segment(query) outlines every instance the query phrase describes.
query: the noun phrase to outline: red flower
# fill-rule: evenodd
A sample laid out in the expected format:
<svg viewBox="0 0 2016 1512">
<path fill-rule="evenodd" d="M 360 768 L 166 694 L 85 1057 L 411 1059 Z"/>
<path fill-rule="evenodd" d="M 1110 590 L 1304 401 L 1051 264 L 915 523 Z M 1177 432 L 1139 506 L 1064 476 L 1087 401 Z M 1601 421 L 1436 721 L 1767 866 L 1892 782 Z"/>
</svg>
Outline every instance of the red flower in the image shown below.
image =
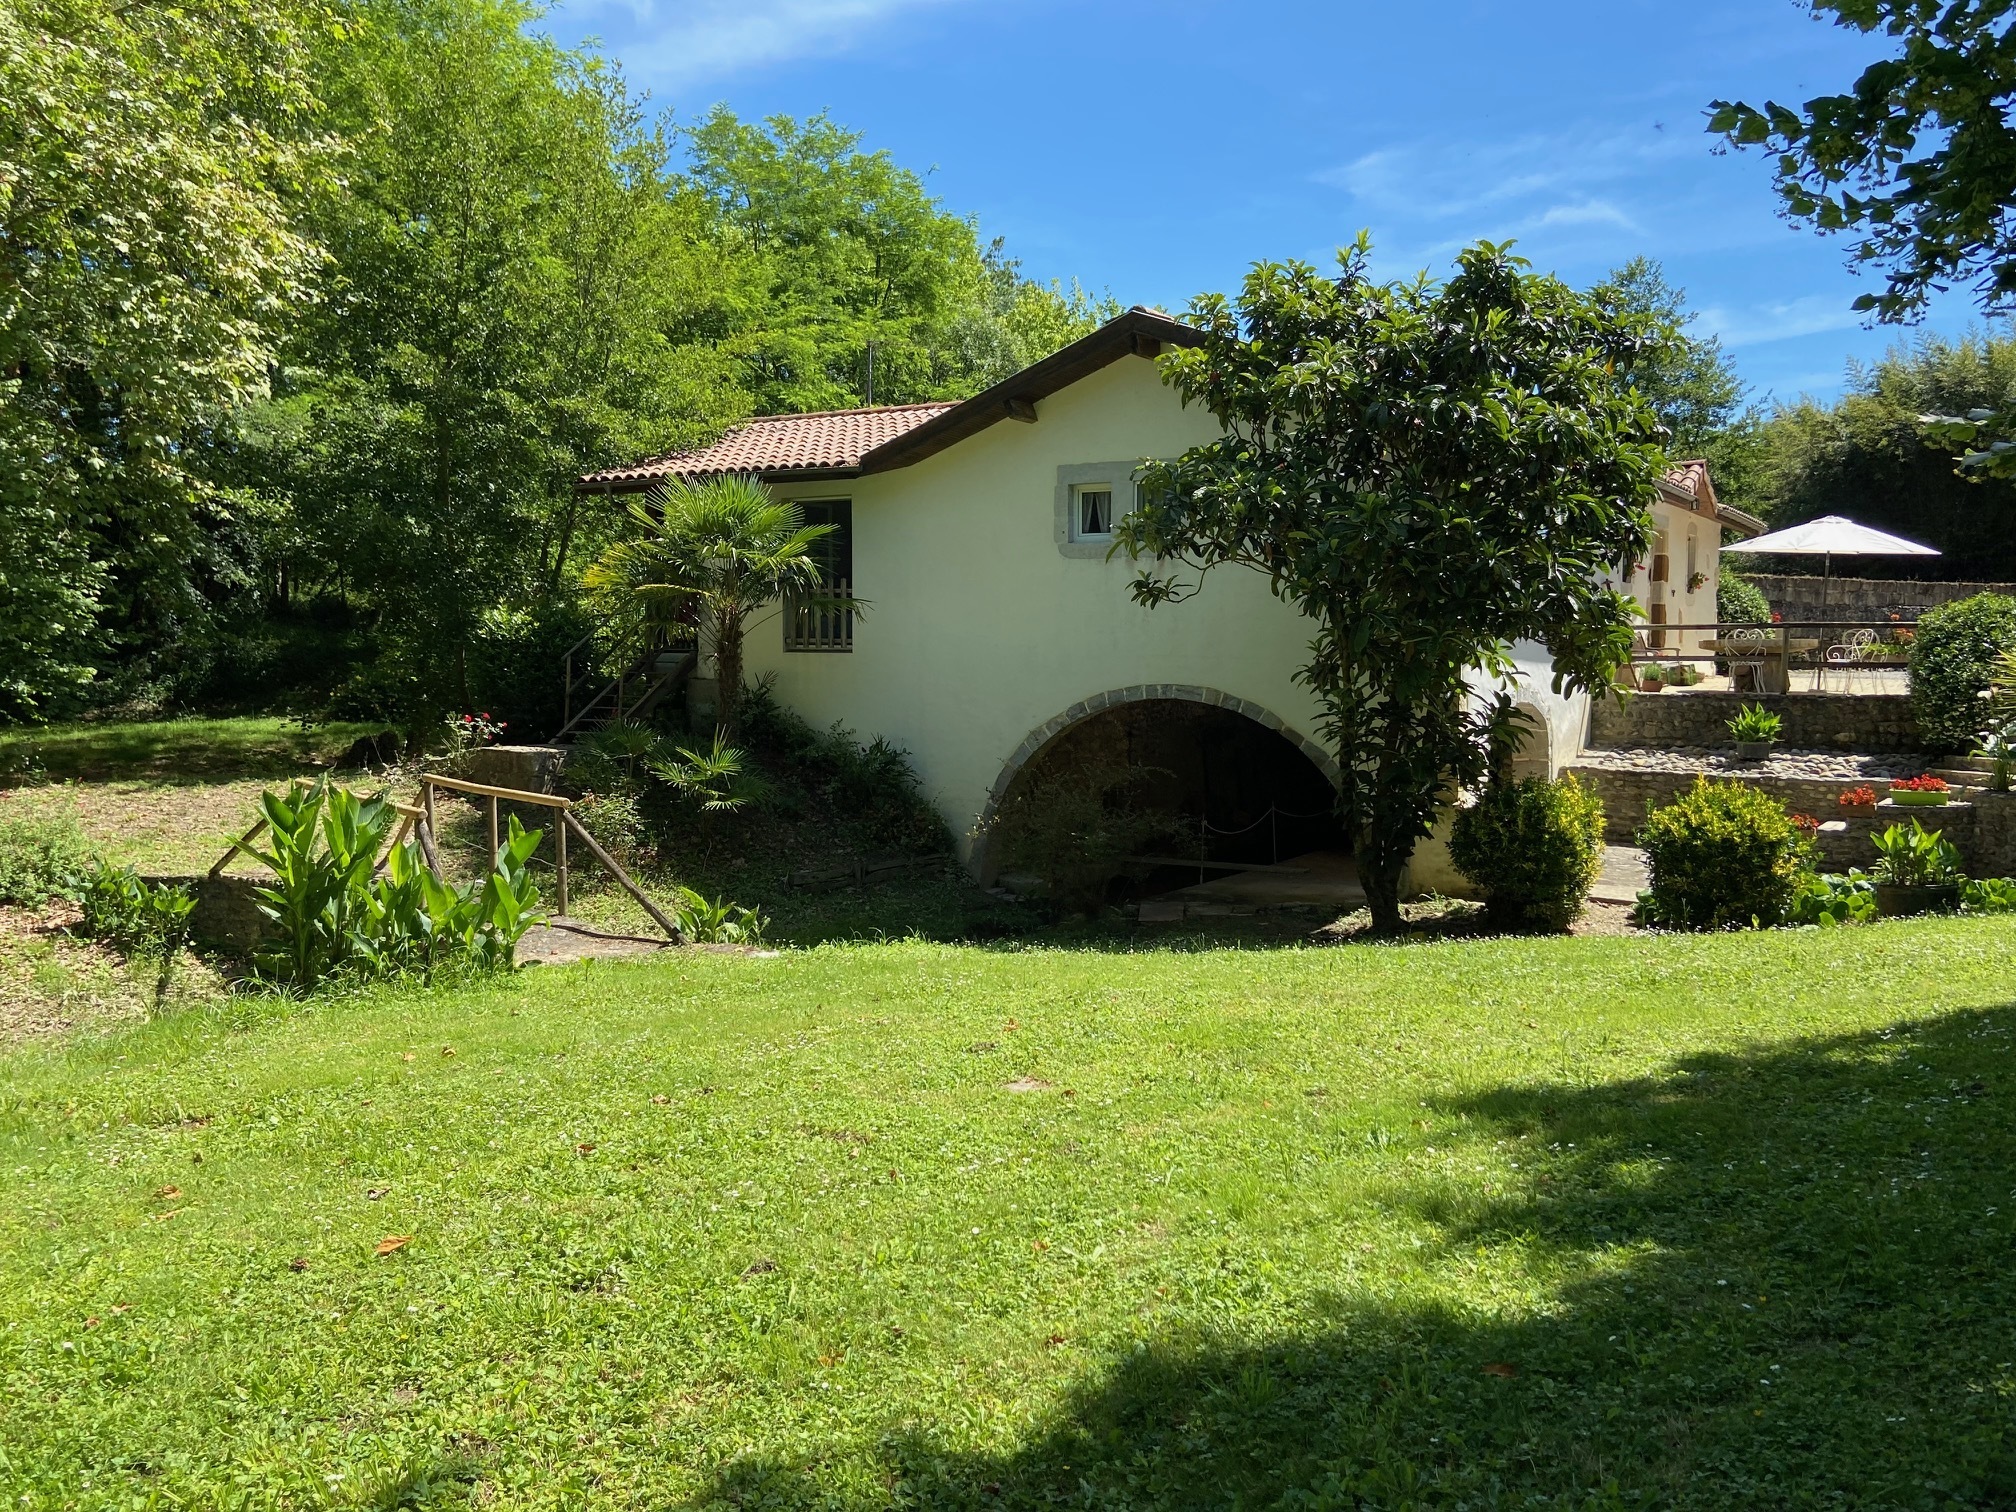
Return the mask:
<svg viewBox="0 0 2016 1512">
<path fill-rule="evenodd" d="M 1874 806 L 1877 800 L 1874 790 L 1865 784 L 1843 792 L 1839 800 L 1840 805 L 1849 807 Z"/>
<path fill-rule="evenodd" d="M 1820 828 L 1820 822 L 1816 817 L 1802 813 L 1795 813 L 1790 815 L 1790 821 L 1794 827 L 1809 836 L 1817 835 Z"/>
<path fill-rule="evenodd" d="M 1889 785 L 1892 791 L 1918 792 L 1946 792 L 1950 790 L 1947 781 L 1934 775 L 1926 774 L 1912 778 L 1892 780 Z"/>
</svg>

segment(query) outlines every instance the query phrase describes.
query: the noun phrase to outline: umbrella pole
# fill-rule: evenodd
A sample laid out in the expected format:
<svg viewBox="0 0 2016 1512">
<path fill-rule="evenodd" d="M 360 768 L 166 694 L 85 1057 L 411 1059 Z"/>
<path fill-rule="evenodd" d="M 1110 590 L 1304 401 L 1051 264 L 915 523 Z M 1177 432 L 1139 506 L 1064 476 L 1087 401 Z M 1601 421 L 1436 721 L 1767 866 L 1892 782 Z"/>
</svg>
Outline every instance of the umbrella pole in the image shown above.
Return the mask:
<svg viewBox="0 0 2016 1512">
<path fill-rule="evenodd" d="M 1831 553 L 1823 553 L 1823 592 L 1820 610 L 1820 616 L 1823 626 L 1819 638 L 1822 642 L 1816 664 L 1816 692 L 1824 690 L 1824 671 L 1826 663 L 1825 623 L 1831 596 Z"/>
</svg>

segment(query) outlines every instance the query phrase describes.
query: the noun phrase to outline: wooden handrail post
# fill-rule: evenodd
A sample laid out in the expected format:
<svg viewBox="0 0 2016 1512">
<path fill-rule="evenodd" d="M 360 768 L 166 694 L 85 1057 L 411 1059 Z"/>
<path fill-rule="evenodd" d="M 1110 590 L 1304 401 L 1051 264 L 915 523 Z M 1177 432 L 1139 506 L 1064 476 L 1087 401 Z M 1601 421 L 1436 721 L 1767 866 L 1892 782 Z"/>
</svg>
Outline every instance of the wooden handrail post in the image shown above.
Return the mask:
<svg viewBox="0 0 2016 1512">
<path fill-rule="evenodd" d="M 623 868 L 604 849 L 570 811 L 562 810 L 562 824 L 570 827 L 611 875 L 641 904 L 675 944 L 688 943 L 676 924 L 664 914 L 660 908 L 641 891 Z"/>
<path fill-rule="evenodd" d="M 433 840 L 431 824 L 424 816 L 415 823 L 415 836 L 419 843 L 426 863 L 437 881 L 445 882 L 444 872 Z"/>
<path fill-rule="evenodd" d="M 496 869 L 499 849 L 499 799 L 493 794 L 488 797 L 488 835 L 489 869 L 493 874 Z"/>
<path fill-rule="evenodd" d="M 559 916 L 564 917 L 568 916 L 569 900 L 569 883 L 567 827 L 563 813 L 562 822 L 555 827 L 556 851 L 557 898 Z"/>
</svg>

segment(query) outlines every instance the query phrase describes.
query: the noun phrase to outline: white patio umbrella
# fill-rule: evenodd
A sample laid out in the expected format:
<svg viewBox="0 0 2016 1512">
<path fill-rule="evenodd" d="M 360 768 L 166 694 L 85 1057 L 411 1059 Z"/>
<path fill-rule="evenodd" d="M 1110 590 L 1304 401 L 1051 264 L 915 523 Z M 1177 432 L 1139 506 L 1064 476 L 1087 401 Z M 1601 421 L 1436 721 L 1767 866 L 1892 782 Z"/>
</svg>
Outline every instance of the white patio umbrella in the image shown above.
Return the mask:
<svg viewBox="0 0 2016 1512">
<path fill-rule="evenodd" d="M 1860 524 L 1845 517 L 1830 515 L 1724 547 L 1722 551 L 1766 555 L 1821 555 L 1823 559 L 1823 613 L 1831 582 L 1831 559 L 1833 555 L 1930 556 L 1942 554 L 1937 550 Z"/>
<path fill-rule="evenodd" d="M 1821 555 L 1823 559 L 1823 591 L 1820 610 L 1823 620 L 1831 588 L 1831 560 L 1833 555 L 1940 556 L 1939 550 L 1867 527 L 1840 515 L 1830 515 L 1724 547 L 1722 551 L 1766 555 Z"/>
</svg>

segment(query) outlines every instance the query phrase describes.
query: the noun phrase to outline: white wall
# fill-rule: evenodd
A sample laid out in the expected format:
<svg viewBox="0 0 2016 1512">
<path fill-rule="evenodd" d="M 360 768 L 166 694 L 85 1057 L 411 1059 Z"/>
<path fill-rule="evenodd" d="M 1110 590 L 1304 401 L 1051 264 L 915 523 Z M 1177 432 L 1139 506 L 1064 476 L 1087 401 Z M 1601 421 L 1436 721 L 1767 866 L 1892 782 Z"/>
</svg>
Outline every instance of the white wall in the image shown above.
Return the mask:
<svg viewBox="0 0 2016 1512">
<path fill-rule="evenodd" d="M 1212 572 L 1197 598 L 1148 611 L 1128 595 L 1134 564 L 1064 555 L 1055 542 L 1057 468 L 1129 457 L 1170 457 L 1217 434 L 1209 414 L 1184 409 L 1149 361 L 1128 356 L 1040 403 L 1036 424 L 1005 421 L 913 466 L 837 484 L 796 483 L 778 489 L 786 497 L 853 499 L 855 593 L 869 602 L 848 653 L 785 653 L 780 622 L 773 612 L 751 629 L 745 654 L 750 678 L 774 673 L 779 699 L 817 725 L 841 721 L 863 736 L 882 735 L 909 749 L 927 791 L 971 855 L 970 833 L 1005 765 L 1029 733 L 1088 697 L 1142 684 L 1171 683 L 1216 689 L 1258 705 L 1306 737 L 1318 731 L 1316 702 L 1292 677 L 1306 659 L 1313 628 L 1294 607 L 1273 599 L 1259 573 L 1229 566 Z M 1541 652 L 1531 700 L 1548 713 L 1557 765 L 1579 748 L 1584 710 L 1552 697 Z"/>
</svg>

